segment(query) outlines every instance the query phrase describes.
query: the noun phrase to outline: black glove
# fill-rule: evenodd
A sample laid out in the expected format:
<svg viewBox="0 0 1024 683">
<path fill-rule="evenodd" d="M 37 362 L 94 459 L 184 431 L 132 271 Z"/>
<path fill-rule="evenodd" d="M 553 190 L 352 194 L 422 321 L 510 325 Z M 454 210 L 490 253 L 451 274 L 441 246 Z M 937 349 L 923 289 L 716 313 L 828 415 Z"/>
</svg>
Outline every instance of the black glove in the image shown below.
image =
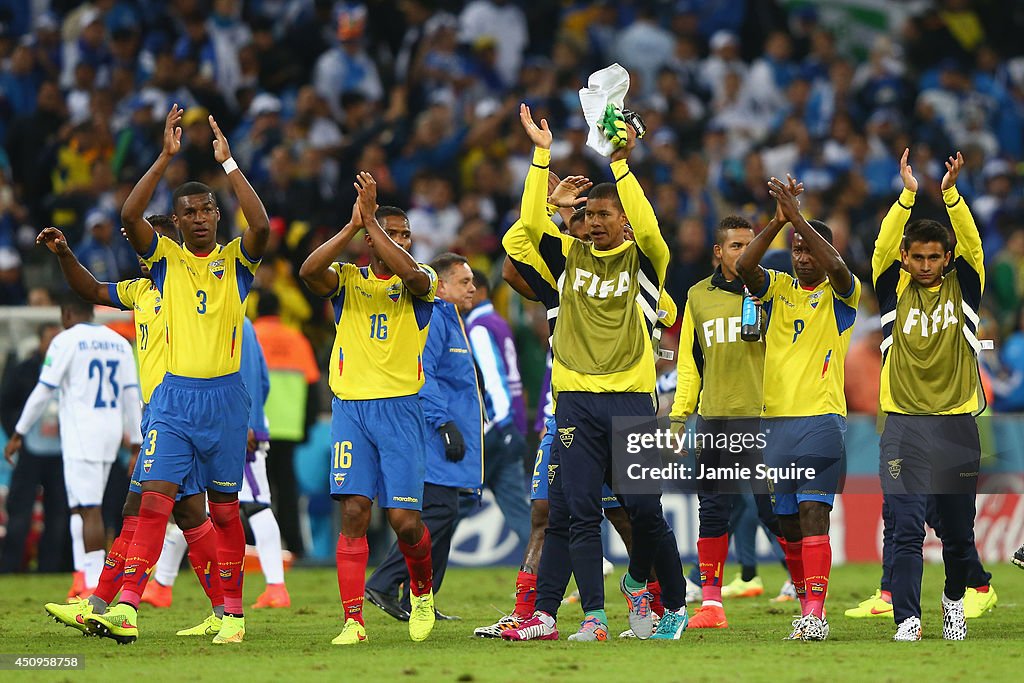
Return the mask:
<svg viewBox="0 0 1024 683">
<path fill-rule="evenodd" d="M 463 460 L 466 452 L 466 445 L 463 437 L 456 425 L 452 422 L 448 422 L 441 425 L 438 429 L 445 446 L 445 456 L 448 461 L 453 462 L 459 462 Z"/>
</svg>

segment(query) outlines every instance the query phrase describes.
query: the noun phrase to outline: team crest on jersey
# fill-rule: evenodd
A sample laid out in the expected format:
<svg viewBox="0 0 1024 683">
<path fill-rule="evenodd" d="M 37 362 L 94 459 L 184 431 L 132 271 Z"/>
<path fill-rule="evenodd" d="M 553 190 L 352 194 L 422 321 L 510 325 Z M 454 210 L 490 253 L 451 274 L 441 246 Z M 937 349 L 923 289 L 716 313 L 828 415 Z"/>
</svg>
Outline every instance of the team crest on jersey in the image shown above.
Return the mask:
<svg viewBox="0 0 1024 683">
<path fill-rule="evenodd" d="M 154 307 L 154 312 L 155 314 L 159 314 L 161 309 L 161 301 L 162 301 L 161 297 L 157 296 L 155 300 Z"/>
<path fill-rule="evenodd" d="M 812 309 L 816 309 L 817 306 L 820 302 L 823 292 L 819 291 L 814 293 L 809 297 L 808 301 Z"/>
<path fill-rule="evenodd" d="M 574 432 L 577 427 L 568 427 L 566 428 L 558 428 L 559 436 L 561 442 L 565 448 L 571 447 L 574 439 Z"/>
<path fill-rule="evenodd" d="M 209 269 L 212 274 L 220 280 L 222 278 L 225 271 L 224 258 L 213 260 L 209 265 Z"/>
<path fill-rule="evenodd" d="M 902 459 L 894 459 L 888 461 L 888 470 L 890 474 L 893 479 L 898 479 L 901 472 L 901 467 Z"/>
<path fill-rule="evenodd" d="M 558 465 L 549 465 L 548 468 L 547 479 L 548 477 L 549 486 L 554 484 L 553 483 L 555 477 Z"/>
<path fill-rule="evenodd" d="M 154 459 L 145 459 L 143 463 L 143 469 L 145 473 L 150 473 Z"/>
<path fill-rule="evenodd" d="M 338 472 L 334 474 L 334 481 L 336 486 L 342 486 L 347 476 L 347 473 Z"/>
<path fill-rule="evenodd" d="M 387 295 L 391 301 L 397 303 L 401 297 L 401 293 L 402 289 L 401 284 L 396 283 L 389 286 L 386 291 Z"/>
</svg>

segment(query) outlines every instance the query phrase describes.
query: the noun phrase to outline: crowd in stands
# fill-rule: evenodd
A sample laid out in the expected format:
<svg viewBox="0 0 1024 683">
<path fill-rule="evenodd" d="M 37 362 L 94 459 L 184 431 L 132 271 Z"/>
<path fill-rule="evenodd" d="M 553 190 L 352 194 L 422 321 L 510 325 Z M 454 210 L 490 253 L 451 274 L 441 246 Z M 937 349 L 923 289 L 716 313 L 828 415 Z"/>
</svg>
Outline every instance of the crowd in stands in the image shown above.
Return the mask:
<svg viewBox="0 0 1024 683">
<path fill-rule="evenodd" d="M 136 259 L 118 231 L 120 205 L 159 151 L 163 118 L 173 102 L 185 107 L 183 149 L 169 169 L 148 213 L 169 213 L 172 188 L 189 178 L 226 190 L 225 175 L 213 159 L 207 114 L 214 114 L 272 218 L 273 238 L 250 303 L 255 314 L 260 292 L 276 293 L 283 323 L 303 330 L 326 359 L 326 340 L 332 336 L 329 309 L 297 283 L 296 273 L 307 254 L 347 221 L 354 198 L 351 180 L 357 168 L 372 171 L 385 202 L 408 208 L 419 261 L 452 249 L 498 280 L 502 233 L 515 220 L 531 149 L 514 113 L 523 100 L 556 131 L 552 167 L 559 175 L 585 174 L 596 182 L 610 177 L 606 160 L 589 150 L 577 93 L 591 72 L 617 61 L 632 74 L 627 105 L 642 115 L 650 130 L 631 164 L 652 200 L 674 255 L 666 287 L 681 308 L 690 285 L 711 273 L 713 228 L 723 216 L 738 213 L 763 226 L 773 209 L 765 180 L 791 172 L 804 183 L 803 212 L 832 226 L 837 247 L 857 275 L 870 282 L 870 255 L 881 218 L 899 193 L 898 159 L 906 146 L 921 186 L 913 216 L 946 219 L 938 189 L 945 157 L 961 149 L 968 163 L 958 182 L 983 234 L 988 269 L 984 331 L 997 345 L 984 359 L 995 409 L 1024 411 L 1024 42 L 1024 12 L 1014 3 L 961 0 L 909 1 L 860 45 L 843 39 L 850 27 L 828 20 L 825 4 L 777 0 L 617 0 L 529 2 L 525 0 L 366 0 L 361 3 L 320 0 L 98 0 L 88 2 L 9 0 L 0 8 L 0 306 L 46 300 L 39 290 L 58 282 L 54 263 L 33 238 L 47 224 L 62 228 L 82 262 L 103 280 L 137 275 Z M 543 346 L 547 333 L 533 310 L 512 310 L 523 344 Z M 220 194 L 222 236 L 236 235 L 242 220 L 229 192 Z M 872 299 L 867 296 L 860 338 L 870 358 Z M 539 384 L 539 373 L 523 368 L 528 388 Z M 366 259 L 365 246 L 355 244 L 350 258 Z"/>
</svg>

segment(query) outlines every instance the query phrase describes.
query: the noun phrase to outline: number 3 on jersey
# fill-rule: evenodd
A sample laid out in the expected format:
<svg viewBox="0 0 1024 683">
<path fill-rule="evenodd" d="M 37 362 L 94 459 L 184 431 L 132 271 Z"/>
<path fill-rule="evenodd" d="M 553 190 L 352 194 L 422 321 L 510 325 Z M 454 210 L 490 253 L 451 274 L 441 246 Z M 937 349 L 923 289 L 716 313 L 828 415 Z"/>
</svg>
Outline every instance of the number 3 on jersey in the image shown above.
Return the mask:
<svg viewBox="0 0 1024 683">
<path fill-rule="evenodd" d="M 352 455 L 351 450 L 352 444 L 350 441 L 334 442 L 333 469 L 346 469 L 352 466 Z"/>
<path fill-rule="evenodd" d="M 198 299 L 197 312 L 200 314 L 205 314 L 207 310 L 207 293 L 203 290 L 197 290 L 196 295 Z"/>
<path fill-rule="evenodd" d="M 387 325 L 387 315 L 382 313 L 370 315 L 370 338 L 383 341 L 387 339 L 388 330 Z"/>
</svg>

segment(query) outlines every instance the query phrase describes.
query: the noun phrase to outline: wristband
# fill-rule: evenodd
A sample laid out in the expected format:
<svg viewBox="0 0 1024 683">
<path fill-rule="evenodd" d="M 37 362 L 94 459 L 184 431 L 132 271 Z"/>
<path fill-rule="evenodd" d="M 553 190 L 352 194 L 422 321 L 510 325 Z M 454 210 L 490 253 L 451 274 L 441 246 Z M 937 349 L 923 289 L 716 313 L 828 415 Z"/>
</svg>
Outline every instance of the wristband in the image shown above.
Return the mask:
<svg viewBox="0 0 1024 683">
<path fill-rule="evenodd" d="M 238 169 L 238 165 L 236 161 L 230 156 L 222 165 L 225 173 L 228 174 Z"/>
</svg>

